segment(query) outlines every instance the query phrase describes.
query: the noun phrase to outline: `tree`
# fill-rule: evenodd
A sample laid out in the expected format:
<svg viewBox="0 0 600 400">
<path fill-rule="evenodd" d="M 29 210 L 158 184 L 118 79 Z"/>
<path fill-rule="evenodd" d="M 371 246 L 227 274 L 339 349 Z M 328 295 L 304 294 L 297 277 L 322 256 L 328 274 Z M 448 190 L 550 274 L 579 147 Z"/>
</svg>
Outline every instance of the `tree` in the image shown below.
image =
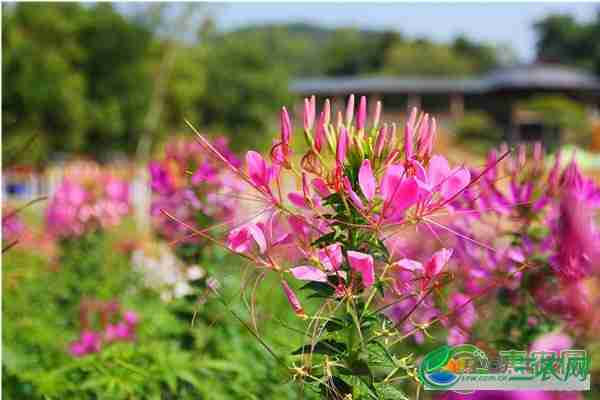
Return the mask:
<svg viewBox="0 0 600 400">
<path fill-rule="evenodd" d="M 152 34 L 141 25 L 134 23 L 115 11 L 109 3 L 90 6 L 72 3 L 40 4 L 29 3 L 7 7 L 3 27 L 3 137 L 5 141 L 4 154 L 11 151 L 32 134 L 38 135 L 38 156 L 54 152 L 84 152 L 95 155 L 123 149 L 131 150 L 140 131 L 149 96 L 150 70 L 146 58 Z"/>
<path fill-rule="evenodd" d="M 454 39 L 451 45 L 451 49 L 459 55 L 468 59 L 469 59 L 473 66 L 474 71 L 479 72 L 484 72 L 492 69 L 498 67 L 499 63 L 498 54 L 494 47 L 483 43 L 478 43 L 469 39 L 465 36 L 461 35 Z"/>
<path fill-rule="evenodd" d="M 564 14 L 556 14 L 550 15 L 536 22 L 534 26 L 537 36 L 537 58 L 542 61 L 551 62 L 559 62 L 586 68 L 600 75 L 600 10 L 594 19 L 587 23 L 580 23 L 572 16 Z"/>
<path fill-rule="evenodd" d="M 49 149 L 56 151 L 69 151 L 82 149 L 86 141 L 85 135 L 88 125 L 86 103 L 87 90 L 85 74 L 78 67 L 85 57 L 85 53 L 77 37 L 79 22 L 85 12 L 80 5 L 63 3 L 47 7 L 41 7 L 34 4 L 20 4 L 4 8 L 2 73 L 3 79 L 3 116 L 2 120 L 3 140 L 3 156 L 17 150 L 32 135 L 36 135 L 36 145 L 33 152 L 27 153 L 29 159 L 40 157 Z"/>
<path fill-rule="evenodd" d="M 439 76 L 462 76 L 470 74 L 476 71 L 476 66 L 473 61 L 455 52 L 451 47 L 434 43 L 423 39 L 412 42 L 405 42 L 399 43 L 391 47 L 386 54 L 384 67 L 383 69 L 384 73 L 394 75 L 416 75 Z"/>
<path fill-rule="evenodd" d="M 290 98 L 288 94 L 289 68 L 282 60 L 272 57 L 271 50 L 265 43 L 234 37 L 225 37 L 212 40 L 207 46 L 207 53 L 211 56 L 206 58 L 206 93 L 198 106 L 199 116 L 196 123 L 209 127 L 217 131 L 221 129 L 231 135 L 233 147 L 239 149 L 250 144 L 262 143 L 269 129 L 273 128 L 273 121 L 271 116 L 276 114 L 281 104 L 290 104 Z"/>
</svg>

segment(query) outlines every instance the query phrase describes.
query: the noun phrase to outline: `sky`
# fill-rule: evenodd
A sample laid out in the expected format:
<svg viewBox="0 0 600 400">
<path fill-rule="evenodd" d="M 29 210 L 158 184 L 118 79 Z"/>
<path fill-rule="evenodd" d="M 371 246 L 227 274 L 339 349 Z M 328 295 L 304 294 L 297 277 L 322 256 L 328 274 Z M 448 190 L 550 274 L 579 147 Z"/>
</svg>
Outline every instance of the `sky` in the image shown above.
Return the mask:
<svg viewBox="0 0 600 400">
<path fill-rule="evenodd" d="M 448 41 L 460 34 L 465 34 L 469 38 L 512 47 L 522 62 L 532 61 L 535 53 L 535 35 L 532 26 L 535 21 L 548 14 L 558 12 L 571 14 L 581 21 L 591 20 L 600 7 L 600 3 L 340 3 L 225 3 L 212 5 L 218 28 L 226 30 L 234 29 L 242 26 L 269 23 L 307 22 L 331 27 L 344 26 L 353 26 L 358 28 L 395 29 L 409 36 L 425 36 L 438 41 Z"/>
</svg>

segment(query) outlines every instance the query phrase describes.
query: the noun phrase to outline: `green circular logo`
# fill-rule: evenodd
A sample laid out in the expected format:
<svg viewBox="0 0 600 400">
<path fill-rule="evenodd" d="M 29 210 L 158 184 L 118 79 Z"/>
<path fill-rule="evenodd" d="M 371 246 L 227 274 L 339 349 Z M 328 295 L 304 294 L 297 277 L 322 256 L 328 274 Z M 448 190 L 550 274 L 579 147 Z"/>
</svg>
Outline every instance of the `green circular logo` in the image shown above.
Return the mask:
<svg viewBox="0 0 600 400">
<path fill-rule="evenodd" d="M 443 346 L 427 354 L 422 361 L 418 369 L 418 374 L 422 383 L 432 389 L 437 390 L 448 390 L 458 382 L 462 374 L 487 371 L 488 367 L 488 359 L 485 353 L 474 345 L 466 344 L 455 346 Z"/>
</svg>

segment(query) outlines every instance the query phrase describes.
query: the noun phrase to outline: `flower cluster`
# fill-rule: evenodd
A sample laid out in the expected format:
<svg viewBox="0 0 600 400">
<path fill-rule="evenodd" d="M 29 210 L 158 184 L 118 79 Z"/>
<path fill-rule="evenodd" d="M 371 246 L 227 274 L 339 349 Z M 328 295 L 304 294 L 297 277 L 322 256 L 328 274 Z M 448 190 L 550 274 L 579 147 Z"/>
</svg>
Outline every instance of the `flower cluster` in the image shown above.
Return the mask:
<svg viewBox="0 0 600 400">
<path fill-rule="evenodd" d="M 20 239 L 25 230 L 25 225 L 15 210 L 9 209 L 3 209 L 2 216 L 2 238 L 5 243 L 9 244 L 14 243 Z"/>
<path fill-rule="evenodd" d="M 281 134 L 272 147 L 269 160 L 253 150 L 246 154 L 244 168 L 234 164 L 202 135 L 197 134 L 204 149 L 252 188 L 254 201 L 261 203 L 261 210 L 253 219 L 231 229 L 224 244 L 228 249 L 245 257 L 261 270 L 279 274 L 284 293 L 295 313 L 308 320 L 314 336 L 308 344 L 295 353 L 324 353 L 330 356 L 320 364 L 304 359 L 305 366 L 295 368 L 298 377 L 307 380 L 313 378 L 326 383 L 327 390 L 344 391 L 347 385 L 337 374 L 343 373 L 332 366 L 366 361 L 373 355 L 365 349 L 383 341 L 398 341 L 424 330 L 436 318 L 456 327 L 470 327 L 475 319 L 474 310 L 464 295 L 454 295 L 452 302 L 459 309 L 448 318 L 435 306 L 434 293 L 449 280 L 448 264 L 454 251 L 439 244 L 422 263 L 409 257 L 398 242 L 416 230 L 418 235 L 430 235 L 435 241 L 435 216 L 453 211 L 452 203 L 480 178 L 463 165 L 452 166 L 446 158 L 433 152 L 437 128 L 435 119 L 414 109 L 400 132 L 395 124 L 380 124 L 381 102 L 375 105 L 373 118 L 368 122 L 366 98 L 362 97 L 355 111 L 354 96 L 350 96 L 344 111 L 333 112 L 330 102 L 326 100 L 322 110 L 317 113 L 315 97 L 305 100 L 303 124 L 308 151 L 301 156 L 293 155 L 291 119 L 285 107 L 281 113 Z M 323 298 L 323 303 L 317 314 L 309 315 L 303 307 L 293 286 L 302 282 L 310 297 Z M 403 359 L 404 368 L 396 368 L 387 379 L 402 370 L 410 371 L 410 361 Z M 285 190 L 295 180 L 297 190 Z"/>
<path fill-rule="evenodd" d="M 497 151 L 490 152 L 484 174 L 477 187 L 465 191 L 452 205 L 461 217 L 452 221 L 452 228 L 457 232 L 455 249 L 457 264 L 455 272 L 463 290 L 471 297 L 496 298 L 511 305 L 512 312 L 506 320 L 506 331 L 530 331 L 534 336 L 537 332 L 535 328 L 545 323 L 550 330 L 558 320 L 590 326 L 600 321 L 591 308 L 592 300 L 583 280 L 596 274 L 600 259 L 600 235 L 594 221 L 594 216 L 600 206 L 600 188 L 590 179 L 583 176 L 574 158 L 563 167 L 559 152 L 552 163 L 546 163 L 542 147 L 539 143 L 534 145 L 528 158 L 528 147 L 520 145 L 515 156 L 508 156 L 504 163 L 497 163 Z M 537 321 L 508 329 L 513 320 L 533 319 Z M 522 334 L 515 344 L 526 345 L 531 336 Z M 550 314 L 555 321 L 547 319 Z M 468 339 L 466 333 L 463 342 Z"/>
<path fill-rule="evenodd" d="M 94 164 L 84 164 L 79 168 L 74 168 L 75 173 L 67 173 L 49 202 L 46 212 L 46 225 L 48 232 L 59 238 L 67 238 L 80 236 L 90 231 L 100 228 L 105 228 L 119 224 L 123 217 L 130 212 L 129 187 L 128 183 L 109 172 Z"/>
<path fill-rule="evenodd" d="M 202 238 L 193 232 L 200 226 L 215 222 L 228 221 L 235 217 L 238 200 L 238 194 L 241 190 L 240 182 L 234 174 L 205 153 L 197 141 L 178 139 L 167 143 L 163 158 L 150 162 L 149 169 L 151 177 L 152 198 L 151 211 L 155 228 L 161 236 L 169 240 L 176 240 L 182 243 L 197 243 Z M 225 138 L 217 138 L 211 144 L 232 166 L 239 167 L 240 162 L 229 149 Z"/>
<path fill-rule="evenodd" d="M 320 392 L 337 399 L 362 388 L 365 381 L 352 376 L 370 376 L 369 394 L 394 381 L 414 377 L 414 360 L 386 353 L 389 369 L 382 375 L 386 365 L 373 346 L 386 349 L 409 338 L 421 344 L 436 324 L 448 330 L 445 339 L 451 345 L 468 342 L 479 321 L 491 310 L 475 308 L 478 301 L 497 300 L 492 330 L 498 328 L 503 340 L 515 346 L 547 345 L 543 334 L 576 327 L 573 321 L 587 322 L 586 327 L 600 326 L 600 318 L 594 315 L 585 280 L 597 273 L 600 257 L 600 234 L 594 223 L 594 214 L 600 206 L 600 189 L 593 181 L 584 177 L 574 160 L 563 166 L 559 156 L 548 164 L 541 144 L 519 147 L 515 154 L 506 146 L 490 153 L 483 167 L 455 165 L 433 150 L 438 127 L 435 119 L 413 108 L 400 133 L 395 124 L 381 124 L 381 103 L 375 104 L 373 118 L 368 120 L 366 98 L 361 98 L 356 111 L 353 95 L 343 111 L 334 112 L 328 99 L 318 113 L 314 96 L 304 102 L 303 128 L 308 150 L 303 154 L 294 154 L 292 120 L 284 107 L 280 119 L 281 133 L 271 149 L 269 159 L 252 150 L 246 153 L 244 167 L 232 162 L 218 148 L 196 131 L 203 150 L 247 185 L 252 199 L 260 210 L 248 220 L 231 226 L 221 244 L 256 265 L 259 276 L 267 272 L 279 275 L 283 292 L 295 313 L 307 321 L 308 342 L 293 354 L 303 355 L 302 364 L 292 369 L 295 378 L 320 384 Z M 316 313 L 304 309 L 296 286 L 311 298 L 322 299 Z M 371 372 L 376 365 L 379 375 Z M 404 378 L 397 377 L 404 370 Z"/>
<path fill-rule="evenodd" d="M 88 354 L 100 352 L 104 344 L 122 341 L 128 342 L 134 340 L 139 319 L 138 315 L 132 311 L 127 311 L 121 312 L 121 308 L 119 304 L 115 302 L 89 301 L 82 301 L 80 308 L 80 317 L 81 331 L 78 340 L 71 342 L 69 346 L 69 351 L 72 356 L 77 357 L 81 357 Z M 99 315 L 100 327 L 99 331 L 91 328 L 91 322 L 95 315 Z"/>
</svg>

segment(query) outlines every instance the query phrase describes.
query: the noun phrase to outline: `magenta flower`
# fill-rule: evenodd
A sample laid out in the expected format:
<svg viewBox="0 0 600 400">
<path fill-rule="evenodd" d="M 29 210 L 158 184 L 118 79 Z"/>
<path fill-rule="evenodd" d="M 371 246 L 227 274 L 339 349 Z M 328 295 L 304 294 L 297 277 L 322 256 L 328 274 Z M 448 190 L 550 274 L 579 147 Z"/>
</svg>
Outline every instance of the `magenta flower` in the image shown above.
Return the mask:
<svg viewBox="0 0 600 400">
<path fill-rule="evenodd" d="M 100 351 L 102 346 L 102 339 L 101 335 L 97 332 L 88 330 L 83 330 L 80 335 L 79 340 L 72 342 L 69 346 L 69 350 L 71 354 L 75 357 L 81 357 L 88 354 L 96 353 Z"/>
<path fill-rule="evenodd" d="M 361 275 L 363 284 L 366 289 L 373 285 L 375 281 L 374 264 L 373 258 L 371 255 L 355 251 L 348 251 L 347 254 L 349 264 L 352 269 L 357 272 Z"/>
<path fill-rule="evenodd" d="M 253 151 L 249 151 L 246 155 L 246 160 L 248 171 L 249 176 L 252 181 L 256 186 L 264 189 L 269 190 L 269 184 L 273 175 L 272 175 L 271 170 L 267 165 L 265 160 L 263 159 L 261 155 Z"/>
<path fill-rule="evenodd" d="M 25 230 L 25 225 L 19 216 L 13 210 L 7 209 L 3 210 L 2 221 L 2 238 L 6 243 L 10 243 L 15 241 L 19 239 Z"/>
<path fill-rule="evenodd" d="M 343 262 L 342 246 L 338 243 L 334 243 L 324 248 L 318 250 L 318 256 L 319 260 L 325 269 L 329 271 L 337 271 L 341 266 Z"/>
<path fill-rule="evenodd" d="M 295 267 L 290 269 L 290 271 L 295 278 L 300 280 L 322 282 L 327 282 L 327 274 L 317 268 L 310 266 L 301 266 Z"/>
<path fill-rule="evenodd" d="M 129 196 L 129 184 L 94 165 L 89 174 L 80 176 L 74 173 L 70 176 L 65 177 L 49 202 L 46 211 L 46 228 L 51 235 L 61 238 L 75 237 L 90 231 L 117 225 L 130 211 Z"/>
<path fill-rule="evenodd" d="M 152 193 L 151 213 L 153 221 L 153 226 L 160 236 L 183 245 L 200 243 L 204 237 L 198 232 L 198 221 L 202 220 L 226 226 L 233 224 L 239 210 L 239 194 L 247 184 L 238 175 L 241 163 L 229 149 L 225 138 L 217 138 L 210 142 L 206 140 L 206 148 L 196 140 L 175 140 L 167 143 L 163 157 L 149 164 Z M 219 154 L 219 158 L 215 160 L 210 156 L 213 152 Z"/>
<path fill-rule="evenodd" d="M 531 345 L 530 351 L 552 351 L 559 352 L 563 350 L 569 349 L 573 344 L 573 340 L 567 335 L 563 333 L 557 332 L 551 332 L 543 335 L 537 338 Z"/>
<path fill-rule="evenodd" d="M 289 285 L 285 280 L 281 280 L 281 284 L 287 299 L 295 313 L 299 316 L 303 317 L 305 314 L 303 309 L 298 298 Z"/>
<path fill-rule="evenodd" d="M 363 162 L 359 171 L 359 184 L 362 192 L 369 202 L 373 200 L 376 190 L 376 185 L 377 185 L 371 166 L 370 160 L 366 159 Z"/>
</svg>

